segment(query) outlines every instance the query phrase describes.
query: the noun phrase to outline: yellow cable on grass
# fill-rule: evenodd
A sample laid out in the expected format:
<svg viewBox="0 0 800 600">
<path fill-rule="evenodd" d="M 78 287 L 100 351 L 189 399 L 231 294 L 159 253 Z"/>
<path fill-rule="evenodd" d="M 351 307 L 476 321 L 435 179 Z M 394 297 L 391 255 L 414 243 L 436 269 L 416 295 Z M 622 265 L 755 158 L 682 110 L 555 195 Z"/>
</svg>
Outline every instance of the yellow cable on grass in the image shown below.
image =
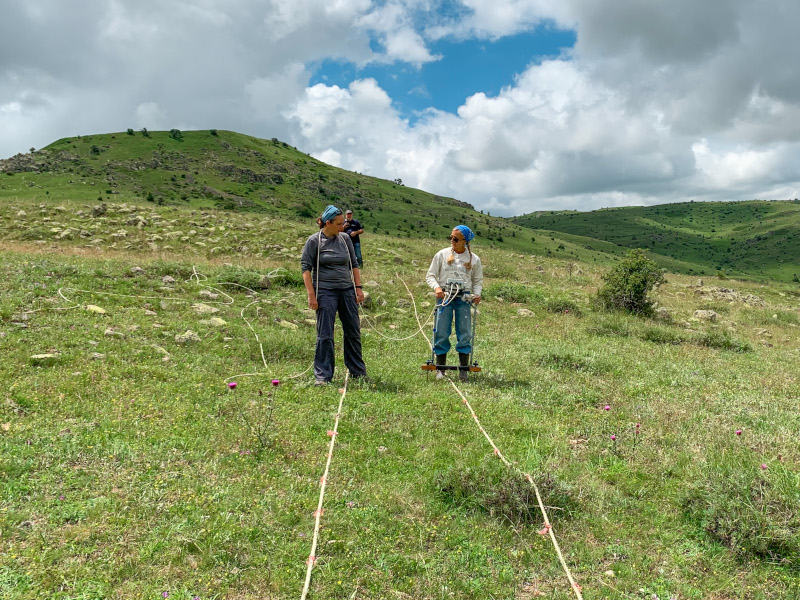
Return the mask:
<svg viewBox="0 0 800 600">
<path fill-rule="evenodd" d="M 481 432 L 492 447 L 495 455 L 508 467 L 521 473 L 533 488 L 546 526 L 539 533 L 543 535 L 548 534 L 555 549 L 562 567 L 572 588 L 578 600 L 582 600 L 581 587 L 574 579 L 564 558 L 550 522 L 537 485 L 531 475 L 520 470 L 507 460 L 483 427 L 470 403 L 452 379 L 448 378 L 455 391 L 459 394 Z M 419 328 L 429 345 L 433 347 L 431 341 L 424 332 L 417 313 L 415 300 L 412 293 L 402 278 L 400 278 L 412 299 Z"/>
<path fill-rule="evenodd" d="M 341 394 L 333 430 L 329 431 L 328 434 L 331 438 L 325 469 L 323 475 L 320 480 L 320 493 L 317 511 L 314 513 L 315 517 L 315 525 L 311 550 L 307 562 L 307 569 L 304 588 L 301 596 L 301 600 L 305 600 L 309 590 L 313 568 L 317 561 L 316 552 L 323 511 L 323 504 L 328 475 L 332 458 L 335 442 L 338 435 L 338 426 L 344 399 L 346 395 L 349 376 L 349 372 L 347 372 Z"/>
</svg>

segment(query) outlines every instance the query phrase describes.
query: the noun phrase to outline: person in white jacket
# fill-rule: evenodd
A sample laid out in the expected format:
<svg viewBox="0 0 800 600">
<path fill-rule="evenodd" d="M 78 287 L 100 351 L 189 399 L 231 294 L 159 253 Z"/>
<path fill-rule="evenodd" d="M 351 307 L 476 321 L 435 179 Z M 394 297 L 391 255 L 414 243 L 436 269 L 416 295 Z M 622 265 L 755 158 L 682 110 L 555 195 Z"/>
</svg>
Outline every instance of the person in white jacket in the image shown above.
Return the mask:
<svg viewBox="0 0 800 600">
<path fill-rule="evenodd" d="M 434 331 L 434 353 L 437 366 L 446 366 L 446 355 L 451 347 L 450 338 L 454 319 L 457 339 L 456 349 L 459 354 L 459 366 L 468 366 L 472 348 L 472 334 L 470 304 L 480 304 L 483 281 L 483 271 L 481 261 L 477 254 L 472 252 L 469 243 L 475 236 L 468 226 L 459 225 L 452 230 L 450 237 L 451 246 L 436 253 L 427 272 L 426 283 L 436 292 L 437 304 Z M 463 381 L 468 378 L 468 370 L 459 370 L 459 378 Z M 437 379 L 444 378 L 444 370 L 437 369 Z"/>
</svg>

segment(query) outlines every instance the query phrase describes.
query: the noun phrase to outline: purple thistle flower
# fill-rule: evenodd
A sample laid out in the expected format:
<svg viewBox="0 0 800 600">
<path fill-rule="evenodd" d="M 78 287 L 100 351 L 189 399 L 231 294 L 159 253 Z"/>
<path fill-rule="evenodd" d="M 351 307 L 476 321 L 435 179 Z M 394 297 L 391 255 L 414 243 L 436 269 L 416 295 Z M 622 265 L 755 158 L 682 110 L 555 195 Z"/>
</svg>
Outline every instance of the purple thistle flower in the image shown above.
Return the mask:
<svg viewBox="0 0 800 600">
<path fill-rule="evenodd" d="M 229 389 L 234 389 L 237 387 L 237 383 L 235 382 L 229 382 L 228 385 Z"/>
<path fill-rule="evenodd" d="M 278 379 L 273 379 L 271 383 L 272 383 L 272 386 L 276 387 L 280 385 L 280 380 Z"/>
<path fill-rule="evenodd" d="M 168 598 L 170 594 L 169 593 L 168 591 L 164 591 L 163 593 L 162 591 L 162 598 Z"/>
<path fill-rule="evenodd" d="M 735 431 L 735 435 L 740 436 L 742 434 L 742 430 L 741 429 L 738 429 Z"/>
<path fill-rule="evenodd" d="M 766 464 L 764 463 L 763 462 L 760 466 L 762 470 L 766 470 L 768 468 Z"/>
<path fill-rule="evenodd" d="M 611 434 L 613 435 L 611 435 L 611 440 L 614 441 L 616 441 L 616 435 Z"/>
<path fill-rule="evenodd" d="M 611 405 L 605 405 L 604 410 L 609 411 L 611 407 L 609 406 Z"/>
</svg>

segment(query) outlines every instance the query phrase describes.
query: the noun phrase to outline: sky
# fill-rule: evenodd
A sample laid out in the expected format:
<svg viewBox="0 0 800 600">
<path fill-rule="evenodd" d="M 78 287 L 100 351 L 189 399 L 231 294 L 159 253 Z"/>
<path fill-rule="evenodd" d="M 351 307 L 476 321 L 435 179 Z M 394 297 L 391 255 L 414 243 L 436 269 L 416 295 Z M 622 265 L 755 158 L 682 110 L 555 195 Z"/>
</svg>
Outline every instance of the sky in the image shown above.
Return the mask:
<svg viewBox="0 0 800 600">
<path fill-rule="evenodd" d="M 698 201 L 800 198 L 800 70 L 795 47 L 800 5 L 796 0 L 165 0 L 0 0 L 0 159 L 46 145 L 62 137 L 138 129 L 227 129 L 266 139 L 276 137 L 329 164 L 462 200 L 494 215 L 509 216 L 540 210 L 591 210 L 604 207 Z"/>
</svg>

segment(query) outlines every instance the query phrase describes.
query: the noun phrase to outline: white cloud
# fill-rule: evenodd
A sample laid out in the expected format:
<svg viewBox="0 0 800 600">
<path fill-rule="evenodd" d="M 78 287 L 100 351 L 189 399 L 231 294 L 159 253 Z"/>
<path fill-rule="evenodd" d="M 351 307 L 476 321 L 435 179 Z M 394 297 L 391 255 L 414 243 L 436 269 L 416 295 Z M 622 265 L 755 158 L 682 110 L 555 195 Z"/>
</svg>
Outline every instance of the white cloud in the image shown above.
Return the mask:
<svg viewBox="0 0 800 600">
<path fill-rule="evenodd" d="M 146 128 L 152 130 L 158 130 L 166 128 L 167 119 L 166 115 L 157 102 L 145 102 L 137 106 L 134 112 L 135 121 L 138 128 Z"/>
<path fill-rule="evenodd" d="M 346 168 L 393 179 L 504 214 L 559 207 L 587 208 L 628 203 L 644 204 L 685 199 L 733 199 L 797 193 L 800 176 L 800 80 L 793 56 L 800 4 L 791 0 L 757 3 L 740 0 L 645 2 L 638 0 L 254 0 L 111 0 L 102 4 L 32 0 L 6 0 L 0 22 L 0 157 L 71 135 L 136 128 L 231 129 L 267 138 L 280 137 L 320 158 Z M 578 43 L 563 59 L 538 61 L 537 57 L 497 94 L 478 93 L 464 99 L 456 115 L 429 108 L 411 122 L 398 114 L 392 98 L 375 80 L 359 78 L 345 86 L 309 85 L 315 66 L 328 59 L 360 66 L 377 63 L 421 69 L 440 58 L 432 49 L 438 40 L 491 40 L 544 26 L 575 28 Z"/>
<path fill-rule="evenodd" d="M 358 24 L 376 35 L 384 49 L 384 55 L 374 57 L 374 61 L 383 62 L 406 61 L 419 67 L 424 63 L 434 61 L 440 58 L 431 54 L 422 36 L 415 31 L 407 7 L 397 3 L 390 3 L 379 6 L 358 20 Z"/>
</svg>

